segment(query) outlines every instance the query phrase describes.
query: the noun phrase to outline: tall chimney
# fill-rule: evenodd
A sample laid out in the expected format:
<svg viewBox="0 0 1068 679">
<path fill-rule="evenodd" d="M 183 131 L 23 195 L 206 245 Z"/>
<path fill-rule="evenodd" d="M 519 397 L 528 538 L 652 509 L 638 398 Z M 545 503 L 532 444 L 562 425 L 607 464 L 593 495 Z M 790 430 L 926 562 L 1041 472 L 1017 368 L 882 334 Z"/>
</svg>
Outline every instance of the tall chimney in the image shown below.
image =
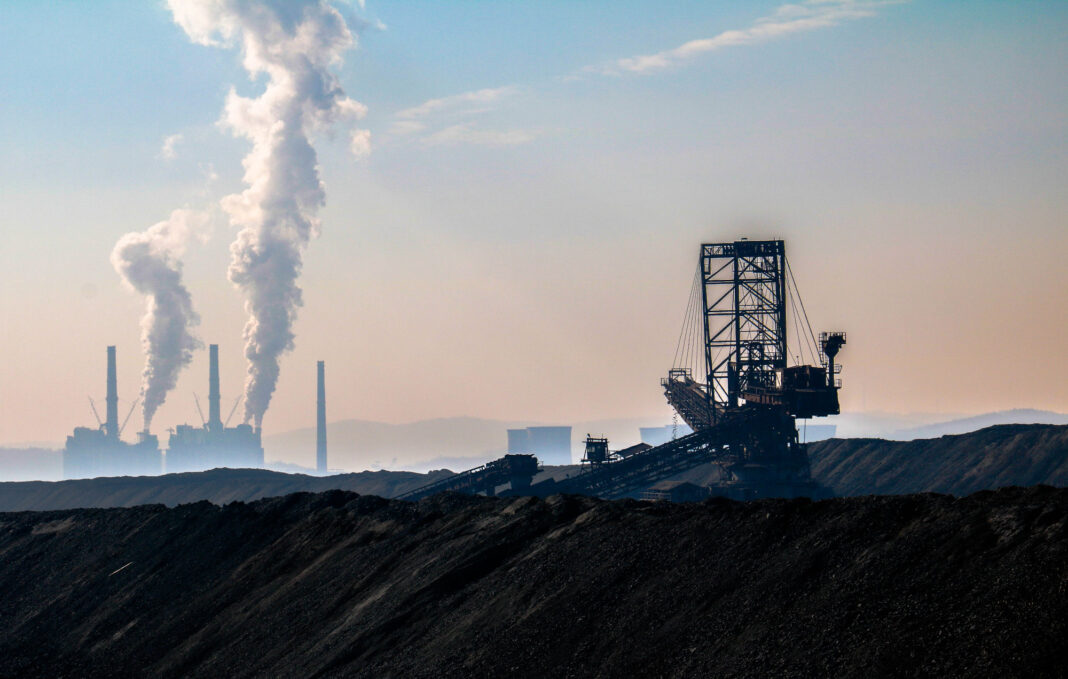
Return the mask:
<svg viewBox="0 0 1068 679">
<path fill-rule="evenodd" d="M 107 384 L 106 407 L 106 420 L 105 431 L 107 436 L 111 438 L 118 438 L 119 434 L 116 356 L 116 346 L 107 346 Z"/>
<path fill-rule="evenodd" d="M 327 473 L 326 413 L 325 406 L 325 368 L 324 361 L 317 361 L 317 424 L 316 457 L 317 471 L 321 473 Z"/>
<path fill-rule="evenodd" d="M 208 428 L 213 431 L 222 429 L 223 424 L 221 420 L 220 400 L 218 346 L 216 343 L 209 345 L 209 413 Z"/>
</svg>

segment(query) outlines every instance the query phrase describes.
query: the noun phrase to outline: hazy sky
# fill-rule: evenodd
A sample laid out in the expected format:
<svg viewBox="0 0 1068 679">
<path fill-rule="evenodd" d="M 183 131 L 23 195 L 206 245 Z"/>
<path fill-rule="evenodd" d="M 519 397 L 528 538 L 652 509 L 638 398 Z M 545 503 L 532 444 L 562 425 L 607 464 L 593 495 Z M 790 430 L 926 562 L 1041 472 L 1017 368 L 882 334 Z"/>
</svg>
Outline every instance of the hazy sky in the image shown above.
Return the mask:
<svg viewBox="0 0 1068 679">
<path fill-rule="evenodd" d="M 337 72 L 348 95 L 367 106 L 372 152 L 354 160 L 346 134 L 323 134 L 316 141 L 327 198 L 320 235 L 306 250 L 295 350 L 284 358 L 277 393 L 263 423 L 267 434 L 313 424 L 315 360 L 326 360 L 330 417 L 399 421 L 458 415 L 559 423 L 622 416 L 670 416 L 657 382 L 671 365 L 700 242 L 782 236 L 815 329 L 846 329 L 842 403 L 846 410 L 978 412 L 1019 406 L 1068 411 L 1068 362 L 1064 357 L 1068 287 L 1068 2 L 672 2 L 368 2 L 341 7 L 365 28 Z M 4 0 L 0 19 L 0 443 L 62 440 L 72 427 L 93 422 L 85 395 L 103 398 L 105 345 L 117 344 L 123 416 L 138 391 L 143 359 L 139 337 L 143 299 L 123 287 L 108 258 L 118 238 L 166 219 L 175 208 L 205 209 L 243 188 L 241 160 L 250 146 L 217 125 L 230 87 L 254 97 L 264 82 L 248 80 L 237 51 L 192 44 L 162 2 Z M 234 229 L 217 213 L 211 233 L 187 246 L 184 271 L 205 343 L 221 344 L 223 394 L 233 399 L 243 389 L 242 300 L 225 276 Z M 155 432 L 197 419 L 192 393 L 206 394 L 207 351 L 200 351 L 154 419 Z"/>
</svg>

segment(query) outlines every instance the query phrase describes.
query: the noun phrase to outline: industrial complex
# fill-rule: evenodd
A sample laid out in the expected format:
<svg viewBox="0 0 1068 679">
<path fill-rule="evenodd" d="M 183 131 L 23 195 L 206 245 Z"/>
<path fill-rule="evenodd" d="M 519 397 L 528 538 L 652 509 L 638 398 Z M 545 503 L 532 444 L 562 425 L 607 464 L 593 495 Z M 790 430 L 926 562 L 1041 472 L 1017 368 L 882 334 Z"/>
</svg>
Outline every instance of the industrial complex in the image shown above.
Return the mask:
<svg viewBox="0 0 1068 679">
<path fill-rule="evenodd" d="M 165 468 L 167 472 L 201 471 L 218 467 L 262 467 L 264 460 L 260 431 L 247 424 L 227 427 L 221 417 L 221 397 L 219 381 L 219 364 L 218 345 L 212 344 L 209 348 L 209 417 L 201 426 L 187 425 L 178 425 L 169 437 Z"/>
<path fill-rule="evenodd" d="M 557 493 L 594 495 L 606 498 L 633 497 L 662 498 L 720 495 L 735 498 L 822 496 L 830 494 L 812 480 L 806 446 L 799 439 L 796 420 L 839 414 L 840 365 L 835 359 L 847 340 L 844 332 L 813 333 L 790 269 L 783 240 L 703 243 L 674 364 L 660 384 L 668 402 L 683 422 L 673 427 L 671 438 L 657 445 L 642 444 L 613 453 L 603 437 L 589 437 L 581 470 L 562 478 L 546 474 L 535 482 L 539 469 L 535 452 L 511 448 L 508 456 L 428 485 L 403 496 L 410 500 L 447 490 L 492 494 L 530 494 L 544 496 Z M 668 488 L 662 483 L 703 465 L 719 471 L 717 483 L 701 488 Z M 792 309 L 796 347 L 792 355 L 788 350 L 788 306 Z M 653 440 L 666 438 L 666 431 L 649 432 Z"/>
<path fill-rule="evenodd" d="M 614 451 L 605 437 L 588 436 L 581 465 L 568 475 L 543 473 L 546 467 L 571 465 L 571 427 L 538 426 L 509 430 L 506 456 L 410 492 L 405 497 L 414 499 L 445 490 L 491 494 L 584 494 L 604 497 L 691 498 L 705 494 L 738 498 L 820 496 L 828 494 L 812 480 L 804 436 L 799 436 L 797 421 L 822 416 L 839 414 L 840 365 L 835 359 L 847 340 L 844 332 L 813 333 L 781 240 L 702 244 L 675 359 L 660 387 L 677 416 L 674 425 L 641 430 L 642 444 Z M 262 467 L 265 459 L 259 429 L 244 423 L 230 428 L 221 411 L 218 344 L 209 346 L 209 416 L 199 425 L 181 424 L 171 431 L 166 452 L 161 451 L 156 437 L 144 430 L 133 444 L 120 439 L 114 346 L 107 349 L 107 417 L 97 428 L 79 427 L 68 437 L 64 454 L 65 478 L 195 471 L 221 467 Z M 328 474 L 326 447 L 325 368 L 322 360 L 317 363 L 316 471 Z M 704 465 L 716 480 L 704 486 L 683 485 L 674 477 Z M 787 347 L 790 326 L 797 346 Z"/>
<path fill-rule="evenodd" d="M 116 350 L 114 346 L 107 347 L 107 417 L 97 428 L 77 427 L 67 439 L 63 455 L 63 476 L 68 479 L 107 476 L 140 475 L 200 471 L 221 467 L 238 468 L 264 467 L 264 452 L 261 442 L 261 431 L 248 424 L 226 426 L 238 407 L 236 402 L 226 421 L 222 420 L 218 345 L 213 344 L 209 346 L 208 417 L 200 425 L 182 424 L 171 430 L 165 452 L 161 451 L 157 437 L 146 431 L 139 432 L 137 443 L 128 443 L 119 438 L 124 427 L 119 425 L 116 368 Z M 317 365 L 318 380 L 317 445 L 317 471 L 325 474 L 327 465 L 325 408 L 325 366 L 321 360 Z"/>
<path fill-rule="evenodd" d="M 78 427 L 67 437 L 63 457 L 63 478 L 80 478 L 104 476 L 161 474 L 162 470 L 162 457 L 157 437 L 146 432 L 139 432 L 137 443 L 126 443 L 119 438 L 123 428 L 119 425 L 116 359 L 115 346 L 108 346 L 107 351 L 107 377 L 106 418 L 104 422 L 98 421 L 98 428 Z M 96 406 L 90 398 L 91 408 L 96 415 Z"/>
</svg>

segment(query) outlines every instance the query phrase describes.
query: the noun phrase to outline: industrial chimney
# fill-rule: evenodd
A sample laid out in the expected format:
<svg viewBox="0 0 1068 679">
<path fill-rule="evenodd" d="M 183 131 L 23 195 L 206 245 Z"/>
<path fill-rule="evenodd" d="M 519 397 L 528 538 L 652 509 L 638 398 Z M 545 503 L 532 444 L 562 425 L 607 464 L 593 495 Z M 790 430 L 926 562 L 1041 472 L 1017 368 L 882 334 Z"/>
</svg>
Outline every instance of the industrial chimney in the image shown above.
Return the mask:
<svg viewBox="0 0 1068 679">
<path fill-rule="evenodd" d="M 212 431 L 220 431 L 224 427 L 221 418 L 220 399 L 218 344 L 211 344 L 209 347 L 209 413 L 208 428 Z"/>
<path fill-rule="evenodd" d="M 110 438 L 117 439 L 119 435 L 118 409 L 116 354 L 116 346 L 107 346 L 107 384 L 105 433 Z"/>
<path fill-rule="evenodd" d="M 317 471 L 322 474 L 327 472 L 326 414 L 325 405 L 325 370 L 324 361 L 317 361 L 317 423 L 316 456 Z"/>
</svg>

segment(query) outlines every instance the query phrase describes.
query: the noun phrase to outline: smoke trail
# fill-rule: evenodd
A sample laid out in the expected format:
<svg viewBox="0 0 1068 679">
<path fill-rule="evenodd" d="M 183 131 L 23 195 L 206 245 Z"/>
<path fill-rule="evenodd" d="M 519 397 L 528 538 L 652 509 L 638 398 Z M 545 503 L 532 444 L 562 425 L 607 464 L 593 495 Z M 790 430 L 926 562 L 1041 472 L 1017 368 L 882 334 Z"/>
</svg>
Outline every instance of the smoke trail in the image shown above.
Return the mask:
<svg viewBox="0 0 1068 679">
<path fill-rule="evenodd" d="M 148 431 L 155 412 L 164 402 L 167 394 L 176 384 L 180 370 L 191 362 L 193 351 L 203 345 L 190 331 L 200 321 L 193 309 L 190 295 L 182 281 L 182 265 L 179 259 L 189 234 L 208 224 L 208 214 L 186 210 L 175 210 L 168 220 L 159 223 L 142 232 L 129 233 L 120 238 L 111 254 L 111 262 L 124 281 L 135 291 L 146 296 L 146 311 L 141 322 L 141 339 L 146 355 L 141 391 L 144 428 Z"/>
<path fill-rule="evenodd" d="M 303 300 L 296 282 L 301 270 L 303 251 L 320 226 L 316 214 L 326 200 L 310 135 L 338 122 L 359 120 L 367 109 L 345 95 L 330 68 L 340 62 L 342 54 L 356 43 L 342 15 L 324 0 L 168 0 L 175 20 L 195 43 L 224 46 L 240 43 L 245 67 L 253 78 L 267 74 L 266 88 L 258 98 L 245 98 L 230 90 L 221 124 L 252 142 L 252 149 L 243 162 L 247 190 L 223 199 L 222 205 L 234 225 L 242 227 L 231 247 L 230 279 L 243 293 L 249 319 L 244 330 L 248 375 L 245 387 L 245 421 L 260 426 L 276 385 L 281 354 L 294 348 L 293 324 Z M 369 132 L 357 129 L 351 136 L 351 149 L 358 155 L 369 150 Z"/>
</svg>

